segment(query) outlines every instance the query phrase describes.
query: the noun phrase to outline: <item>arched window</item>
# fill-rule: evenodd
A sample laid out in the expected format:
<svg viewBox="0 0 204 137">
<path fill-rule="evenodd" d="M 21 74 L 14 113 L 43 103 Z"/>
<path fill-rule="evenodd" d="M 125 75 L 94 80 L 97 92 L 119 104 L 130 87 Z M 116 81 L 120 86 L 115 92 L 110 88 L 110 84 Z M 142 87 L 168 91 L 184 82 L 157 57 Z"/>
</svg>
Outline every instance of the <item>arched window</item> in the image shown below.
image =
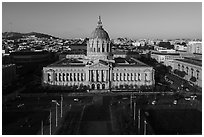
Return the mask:
<svg viewBox="0 0 204 137">
<path fill-rule="evenodd" d="M 199 70 L 195 71 L 197 72 L 197 80 L 199 77 Z"/>
<path fill-rule="evenodd" d="M 99 44 L 98 46 L 99 41 L 97 39 L 97 45 L 96 43 L 97 48 L 96 52 L 99 52 Z"/>
<path fill-rule="evenodd" d="M 188 76 L 188 71 L 189 69 L 190 68 L 186 67 L 186 72 Z"/>
<path fill-rule="evenodd" d="M 178 64 L 178 70 L 180 70 L 180 64 Z"/>
<path fill-rule="evenodd" d="M 102 52 L 104 52 L 104 42 L 102 42 Z"/>
<path fill-rule="evenodd" d="M 191 75 L 193 78 L 193 73 L 194 69 L 192 67 L 191 69 Z"/>
<path fill-rule="evenodd" d="M 182 71 L 184 71 L 184 66 L 182 64 Z"/>
</svg>

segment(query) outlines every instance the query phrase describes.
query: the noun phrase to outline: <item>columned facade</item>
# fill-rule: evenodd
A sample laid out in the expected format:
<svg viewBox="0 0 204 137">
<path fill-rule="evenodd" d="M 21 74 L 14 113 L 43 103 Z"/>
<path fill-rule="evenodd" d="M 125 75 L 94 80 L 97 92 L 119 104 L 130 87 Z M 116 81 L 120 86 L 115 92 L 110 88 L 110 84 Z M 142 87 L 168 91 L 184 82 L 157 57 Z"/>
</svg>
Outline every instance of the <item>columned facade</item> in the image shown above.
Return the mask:
<svg viewBox="0 0 204 137">
<path fill-rule="evenodd" d="M 74 89 L 86 87 L 89 91 L 105 92 L 109 91 L 126 90 L 131 90 L 140 88 L 142 86 L 154 86 L 154 71 L 152 67 L 150 67 L 143 63 L 133 58 L 113 58 L 111 47 L 111 42 L 108 33 L 103 29 L 102 24 L 100 16 L 98 22 L 98 23 L 96 28 L 91 35 L 87 43 L 87 56 L 84 58 L 68 58 L 59 61 L 55 63 L 43 68 L 43 85 L 50 87 L 58 87 L 70 89 L 74 88 Z"/>
</svg>

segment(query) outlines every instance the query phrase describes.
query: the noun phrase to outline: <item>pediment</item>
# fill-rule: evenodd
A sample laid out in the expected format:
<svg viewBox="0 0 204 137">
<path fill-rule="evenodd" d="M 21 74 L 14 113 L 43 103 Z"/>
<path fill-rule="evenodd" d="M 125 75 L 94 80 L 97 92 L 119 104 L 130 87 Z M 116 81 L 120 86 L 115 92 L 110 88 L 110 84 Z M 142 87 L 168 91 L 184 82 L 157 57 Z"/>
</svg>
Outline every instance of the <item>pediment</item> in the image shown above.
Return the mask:
<svg viewBox="0 0 204 137">
<path fill-rule="evenodd" d="M 107 68 L 109 66 L 102 63 L 98 62 L 99 63 L 93 63 L 93 64 L 88 67 L 90 68 Z"/>
</svg>

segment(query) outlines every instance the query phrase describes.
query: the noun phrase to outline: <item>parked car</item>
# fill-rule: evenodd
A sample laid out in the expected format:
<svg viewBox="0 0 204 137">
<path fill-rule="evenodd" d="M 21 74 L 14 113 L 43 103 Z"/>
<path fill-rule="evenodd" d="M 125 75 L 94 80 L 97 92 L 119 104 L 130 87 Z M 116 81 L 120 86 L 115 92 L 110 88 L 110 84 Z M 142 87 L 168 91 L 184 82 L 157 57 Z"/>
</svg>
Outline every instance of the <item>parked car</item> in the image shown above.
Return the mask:
<svg viewBox="0 0 204 137">
<path fill-rule="evenodd" d="M 153 102 L 152 100 L 152 105 L 155 105 L 156 104 L 156 100 L 154 100 Z"/>
<path fill-rule="evenodd" d="M 77 98 L 74 99 L 75 102 L 79 102 L 80 100 Z"/>
<path fill-rule="evenodd" d="M 179 102 L 176 100 L 174 100 L 173 103 L 175 105 Z"/>
</svg>

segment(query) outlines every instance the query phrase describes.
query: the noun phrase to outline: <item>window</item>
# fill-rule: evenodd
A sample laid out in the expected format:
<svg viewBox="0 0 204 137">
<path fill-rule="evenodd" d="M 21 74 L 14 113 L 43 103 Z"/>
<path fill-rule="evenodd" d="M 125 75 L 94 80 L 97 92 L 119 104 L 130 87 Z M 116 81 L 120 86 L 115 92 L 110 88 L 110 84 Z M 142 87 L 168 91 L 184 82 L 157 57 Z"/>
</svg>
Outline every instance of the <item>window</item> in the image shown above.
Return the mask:
<svg viewBox="0 0 204 137">
<path fill-rule="evenodd" d="M 184 71 L 184 66 L 182 64 L 182 71 Z"/>
<path fill-rule="evenodd" d="M 197 70 L 197 80 L 199 77 L 199 70 Z"/>
<path fill-rule="evenodd" d="M 52 74 L 48 73 L 48 82 L 52 81 L 51 80 L 51 75 Z"/>
<path fill-rule="evenodd" d="M 191 75 L 193 78 L 193 73 L 194 69 L 192 67 L 191 69 Z"/>
<path fill-rule="evenodd" d="M 147 73 L 145 73 L 145 81 L 147 81 Z"/>
<path fill-rule="evenodd" d="M 70 73 L 70 81 L 74 80 L 72 78 L 72 73 Z"/>
<path fill-rule="evenodd" d="M 82 72 L 81 75 L 81 81 L 84 81 L 83 74 Z"/>
<path fill-rule="evenodd" d="M 187 66 L 186 69 L 187 74 L 188 76 L 188 72 L 189 68 Z"/>
<path fill-rule="evenodd" d="M 74 81 L 76 81 L 76 73 L 74 73 Z"/>
<path fill-rule="evenodd" d="M 61 73 L 59 73 L 59 81 L 63 81 L 61 79 Z"/>
<path fill-rule="evenodd" d="M 142 80 L 140 78 L 140 73 L 138 73 L 138 81 Z"/>
<path fill-rule="evenodd" d="M 68 82 L 69 80 L 69 73 L 66 73 L 66 78 Z"/>
<path fill-rule="evenodd" d="M 102 52 L 104 52 L 104 42 L 102 42 Z"/>
<path fill-rule="evenodd" d="M 178 64 L 178 70 L 180 70 L 180 64 Z"/>
</svg>

